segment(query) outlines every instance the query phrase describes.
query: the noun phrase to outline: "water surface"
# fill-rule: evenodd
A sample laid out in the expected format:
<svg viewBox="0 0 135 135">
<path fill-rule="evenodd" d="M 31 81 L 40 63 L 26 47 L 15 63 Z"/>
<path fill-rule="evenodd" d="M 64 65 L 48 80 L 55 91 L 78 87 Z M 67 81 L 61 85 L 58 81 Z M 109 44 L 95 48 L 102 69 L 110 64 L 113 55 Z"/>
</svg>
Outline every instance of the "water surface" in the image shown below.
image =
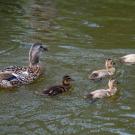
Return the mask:
<svg viewBox="0 0 135 135">
<path fill-rule="evenodd" d="M 28 51 L 33 42 L 41 42 L 47 45 L 49 49 L 48 53 L 42 55 L 41 61 L 46 69 L 43 76 L 32 84 L 11 90 L 0 90 L 0 134 L 3 135 L 64 135 L 87 135 L 91 134 L 98 135 L 131 135 L 135 134 L 135 99 L 135 86 L 134 84 L 135 66 L 126 66 L 117 64 L 118 71 L 122 73 L 118 78 L 120 92 L 115 96 L 109 99 L 101 100 L 93 104 L 88 101 L 83 99 L 84 95 L 91 91 L 99 88 L 103 88 L 107 86 L 107 80 L 101 82 L 95 83 L 88 80 L 88 73 L 93 70 L 104 66 L 104 58 L 113 58 L 116 60 L 117 58 L 126 54 L 135 52 L 135 2 L 134 0 L 101 0 L 47 0 L 26 0 L 15 1 L 1 0 L 0 5 L 0 67 L 2 68 L 11 65 L 28 65 Z M 44 88 L 54 84 L 60 83 L 63 75 L 69 74 L 76 80 L 71 91 L 52 98 L 46 98 L 35 95 L 35 91 L 42 91 Z"/>
</svg>

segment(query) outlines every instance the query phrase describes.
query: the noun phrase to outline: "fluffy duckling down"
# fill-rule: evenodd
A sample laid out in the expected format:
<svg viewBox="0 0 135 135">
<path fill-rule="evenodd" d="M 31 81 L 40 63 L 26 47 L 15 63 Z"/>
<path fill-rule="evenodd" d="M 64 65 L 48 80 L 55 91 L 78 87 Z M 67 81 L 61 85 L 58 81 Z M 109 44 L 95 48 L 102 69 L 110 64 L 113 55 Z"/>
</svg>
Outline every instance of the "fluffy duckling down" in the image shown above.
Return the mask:
<svg viewBox="0 0 135 135">
<path fill-rule="evenodd" d="M 74 81 L 70 76 L 66 75 L 63 77 L 62 84 L 58 85 L 56 85 L 52 86 L 47 89 L 46 89 L 43 91 L 42 92 L 40 95 L 49 96 L 54 96 L 60 94 L 64 92 L 69 91 L 69 90 L 72 86 L 71 82 L 72 84 L 72 81 Z"/>
<path fill-rule="evenodd" d="M 120 62 L 127 64 L 135 64 L 135 54 L 129 54 L 127 55 L 126 55 L 120 58 Z"/>
<path fill-rule="evenodd" d="M 85 96 L 83 97 L 85 98 L 89 98 L 93 100 L 94 99 L 102 99 L 103 98 L 112 96 L 116 94 L 118 90 L 117 87 L 117 81 L 114 79 L 110 79 L 112 80 L 109 80 L 108 84 L 108 88 L 106 89 L 99 89 L 91 92 Z"/>
<path fill-rule="evenodd" d="M 106 60 L 105 61 L 105 68 L 107 69 L 96 70 L 91 73 L 88 77 L 90 80 L 100 80 L 106 77 L 114 75 L 116 70 L 114 66 L 115 64 L 112 59 L 108 59 Z"/>
</svg>

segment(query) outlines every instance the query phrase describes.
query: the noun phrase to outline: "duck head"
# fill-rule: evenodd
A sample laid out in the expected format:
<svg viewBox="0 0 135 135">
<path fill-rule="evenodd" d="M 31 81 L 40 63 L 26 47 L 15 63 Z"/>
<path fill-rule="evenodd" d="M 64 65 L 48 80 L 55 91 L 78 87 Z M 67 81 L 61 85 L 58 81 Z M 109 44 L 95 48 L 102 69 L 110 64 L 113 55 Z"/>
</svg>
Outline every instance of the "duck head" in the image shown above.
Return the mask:
<svg viewBox="0 0 135 135">
<path fill-rule="evenodd" d="M 47 51 L 49 50 L 40 43 L 36 43 L 34 44 L 33 44 L 29 52 L 29 65 L 30 67 L 38 65 L 41 53 L 45 51 Z"/>
<path fill-rule="evenodd" d="M 70 85 L 72 81 L 74 81 L 70 76 L 66 75 L 63 77 L 63 82 L 62 80 L 63 85 L 68 86 Z"/>
<path fill-rule="evenodd" d="M 116 85 L 119 83 L 114 79 L 110 79 L 108 83 L 108 86 L 110 90 L 116 88 Z"/>
<path fill-rule="evenodd" d="M 113 68 L 115 64 L 112 59 L 106 59 L 105 61 L 105 65 L 106 69 L 108 69 Z"/>
</svg>

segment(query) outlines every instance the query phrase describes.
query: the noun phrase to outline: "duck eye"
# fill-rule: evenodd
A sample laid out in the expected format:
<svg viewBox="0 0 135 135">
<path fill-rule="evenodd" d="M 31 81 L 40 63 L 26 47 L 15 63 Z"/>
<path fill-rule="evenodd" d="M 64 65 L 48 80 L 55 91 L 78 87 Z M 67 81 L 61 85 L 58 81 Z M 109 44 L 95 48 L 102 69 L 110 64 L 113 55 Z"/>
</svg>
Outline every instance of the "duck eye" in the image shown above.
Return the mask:
<svg viewBox="0 0 135 135">
<path fill-rule="evenodd" d="M 96 73 L 95 73 L 91 76 L 96 77 L 99 75 Z"/>
<path fill-rule="evenodd" d="M 43 47 L 41 46 L 38 48 L 43 49 Z"/>
<path fill-rule="evenodd" d="M 111 58 L 107 59 L 109 61 L 112 59 L 109 59 Z"/>
</svg>

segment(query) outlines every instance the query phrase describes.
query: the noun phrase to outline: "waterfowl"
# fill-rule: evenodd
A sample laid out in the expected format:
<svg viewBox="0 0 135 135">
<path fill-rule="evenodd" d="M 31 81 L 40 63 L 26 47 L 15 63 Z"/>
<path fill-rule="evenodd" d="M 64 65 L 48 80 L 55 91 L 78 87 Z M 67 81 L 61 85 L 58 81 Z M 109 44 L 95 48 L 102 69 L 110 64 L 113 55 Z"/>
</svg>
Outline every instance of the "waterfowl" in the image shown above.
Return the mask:
<svg viewBox="0 0 135 135">
<path fill-rule="evenodd" d="M 96 70 L 91 73 L 88 77 L 90 80 L 100 80 L 106 77 L 114 75 L 115 71 L 115 67 L 114 66 L 115 64 L 112 59 L 108 59 L 105 61 L 105 65 L 106 69 Z"/>
<path fill-rule="evenodd" d="M 117 81 L 115 79 L 111 79 L 110 81 L 109 79 L 108 85 L 108 89 L 101 89 L 90 92 L 89 94 L 85 96 L 85 98 L 89 98 L 93 100 L 96 99 L 101 99 L 107 97 L 109 97 L 115 95 L 118 90 L 117 87 Z"/>
<path fill-rule="evenodd" d="M 64 92 L 69 91 L 69 90 L 71 87 L 72 86 L 71 83 L 73 80 L 70 76 L 66 75 L 63 77 L 62 84 L 58 85 L 56 85 L 52 86 L 47 89 L 46 89 L 43 91 L 42 92 L 40 95 L 50 96 L 54 96 Z"/>
<path fill-rule="evenodd" d="M 3 88 L 10 88 L 20 86 L 26 84 L 28 84 L 32 82 L 40 76 L 42 72 L 42 68 L 40 64 L 40 58 L 41 52 L 49 50 L 40 43 L 36 43 L 32 45 L 29 52 L 29 64 L 30 65 L 21 67 L 19 66 L 12 66 L 5 68 L 2 70 L 0 70 L 0 87 Z"/>
<path fill-rule="evenodd" d="M 135 54 L 129 54 L 127 55 L 126 55 L 120 58 L 120 62 L 127 64 L 135 64 Z"/>
</svg>

